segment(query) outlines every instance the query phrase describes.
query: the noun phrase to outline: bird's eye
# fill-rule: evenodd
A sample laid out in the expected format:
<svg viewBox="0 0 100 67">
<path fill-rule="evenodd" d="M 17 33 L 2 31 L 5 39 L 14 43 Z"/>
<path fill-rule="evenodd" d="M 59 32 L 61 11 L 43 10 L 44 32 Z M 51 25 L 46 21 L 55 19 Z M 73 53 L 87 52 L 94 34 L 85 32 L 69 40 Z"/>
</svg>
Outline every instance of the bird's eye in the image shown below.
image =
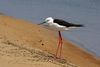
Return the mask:
<svg viewBox="0 0 100 67">
<path fill-rule="evenodd" d="M 46 20 L 47 23 L 49 20 Z"/>
</svg>

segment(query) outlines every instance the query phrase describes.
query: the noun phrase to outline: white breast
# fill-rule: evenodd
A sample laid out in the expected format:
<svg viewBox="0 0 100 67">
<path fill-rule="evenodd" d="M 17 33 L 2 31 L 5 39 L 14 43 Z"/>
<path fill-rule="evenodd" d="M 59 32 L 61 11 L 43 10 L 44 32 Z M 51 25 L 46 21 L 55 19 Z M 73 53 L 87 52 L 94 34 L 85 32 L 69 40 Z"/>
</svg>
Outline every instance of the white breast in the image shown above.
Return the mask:
<svg viewBox="0 0 100 67">
<path fill-rule="evenodd" d="M 62 31 L 67 30 L 69 29 L 64 26 L 62 26 L 56 23 L 45 23 L 44 25 L 46 28 L 58 31 Z"/>
</svg>

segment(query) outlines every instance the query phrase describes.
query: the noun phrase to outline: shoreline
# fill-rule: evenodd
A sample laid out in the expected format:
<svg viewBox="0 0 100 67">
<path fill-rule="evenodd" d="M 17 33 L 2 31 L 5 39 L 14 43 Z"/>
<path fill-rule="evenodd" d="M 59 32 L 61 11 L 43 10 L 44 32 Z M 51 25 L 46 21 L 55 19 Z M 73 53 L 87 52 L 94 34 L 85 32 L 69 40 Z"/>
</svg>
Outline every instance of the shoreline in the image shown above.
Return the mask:
<svg viewBox="0 0 100 67">
<path fill-rule="evenodd" d="M 55 50 L 56 52 L 55 48 L 57 47 L 57 37 L 56 32 L 55 32 L 45 29 L 41 26 L 39 26 L 30 22 L 24 20 L 13 18 L 14 17 L 5 16 L 1 15 L 3 16 L 0 16 L 0 19 L 2 23 L 0 23 L 0 34 L 1 38 L 4 38 L 2 39 L 7 40 L 11 42 L 10 44 L 16 44 L 18 46 L 26 46 L 30 48 L 35 48 L 39 49 L 43 51 L 45 51 L 49 53 L 55 54 Z M 96 60 L 93 56 L 86 52 L 82 49 L 79 47 L 75 45 L 76 44 L 68 40 L 64 40 L 63 49 L 63 57 L 68 61 L 76 65 L 76 66 L 85 67 L 94 67 L 92 66 L 99 67 L 100 65 L 100 61 Z M 20 52 L 19 51 L 23 49 L 21 49 L 16 52 L 16 49 L 14 49 L 15 52 L 12 52 L 16 54 L 16 55 L 20 56 Z M 46 36 L 46 35 L 50 35 L 51 36 Z M 13 58 L 16 59 L 17 59 L 17 57 Z M 7 49 L 10 49 L 8 48 L 4 47 Z M 25 59 L 25 57 L 22 58 Z M 19 62 L 19 60 L 16 61 Z M 18 54 L 16 53 L 19 52 L 18 53 Z M 45 45 L 42 45 L 43 44 Z M 25 55 L 26 57 L 26 54 Z"/>
</svg>

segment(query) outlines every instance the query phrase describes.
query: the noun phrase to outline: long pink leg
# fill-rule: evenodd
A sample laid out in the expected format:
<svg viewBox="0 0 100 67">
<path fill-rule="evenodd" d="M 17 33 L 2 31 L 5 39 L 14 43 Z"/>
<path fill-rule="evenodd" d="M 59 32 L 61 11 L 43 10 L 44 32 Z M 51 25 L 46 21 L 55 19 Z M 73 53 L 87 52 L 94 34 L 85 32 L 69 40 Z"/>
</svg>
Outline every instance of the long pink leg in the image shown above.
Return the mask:
<svg viewBox="0 0 100 67">
<path fill-rule="evenodd" d="M 61 33 L 59 30 L 60 42 L 60 54 L 59 58 L 61 58 L 62 54 L 62 43 L 63 45 Z"/>
<path fill-rule="evenodd" d="M 59 42 L 57 47 L 56 56 L 57 57 L 60 46 L 61 41 L 60 40 L 61 40 L 60 37 L 60 30 L 59 32 Z"/>
</svg>

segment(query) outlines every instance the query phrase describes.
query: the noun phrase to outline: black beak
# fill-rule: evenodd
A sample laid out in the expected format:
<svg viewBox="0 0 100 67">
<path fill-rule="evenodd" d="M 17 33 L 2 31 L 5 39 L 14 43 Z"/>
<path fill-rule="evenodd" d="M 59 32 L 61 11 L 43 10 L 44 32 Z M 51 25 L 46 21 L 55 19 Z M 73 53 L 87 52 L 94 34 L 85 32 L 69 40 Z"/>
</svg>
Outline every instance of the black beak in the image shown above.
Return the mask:
<svg viewBox="0 0 100 67">
<path fill-rule="evenodd" d="M 47 22 L 43 22 L 41 23 L 37 24 L 40 25 L 45 23 Z"/>
</svg>

